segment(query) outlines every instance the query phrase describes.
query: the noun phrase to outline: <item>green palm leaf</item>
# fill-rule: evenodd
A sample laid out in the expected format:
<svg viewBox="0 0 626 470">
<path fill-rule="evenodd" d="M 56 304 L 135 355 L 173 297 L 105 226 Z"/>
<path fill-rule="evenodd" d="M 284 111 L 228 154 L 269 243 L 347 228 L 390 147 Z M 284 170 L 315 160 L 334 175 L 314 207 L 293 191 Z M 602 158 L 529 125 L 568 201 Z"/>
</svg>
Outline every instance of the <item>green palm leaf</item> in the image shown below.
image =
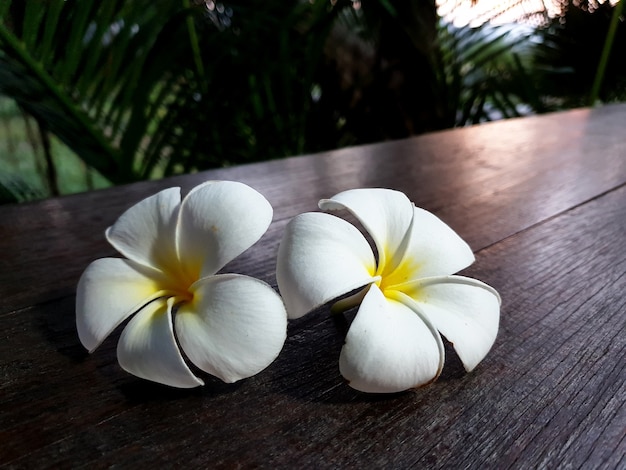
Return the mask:
<svg viewBox="0 0 626 470">
<path fill-rule="evenodd" d="M 78 0 L 18 0 L 0 3 L 0 91 L 15 99 L 19 105 L 74 150 L 85 163 L 116 183 L 206 168 L 286 156 L 319 149 L 318 124 L 311 116 L 311 91 L 330 31 L 338 15 L 353 6 L 349 0 L 340 0 L 333 6 L 325 2 L 234 0 L 224 3 L 183 0 L 176 2 L 156 2 L 146 0 L 93 2 Z"/>
<path fill-rule="evenodd" d="M 544 111 L 537 93 L 528 77 L 528 61 L 532 54 L 531 48 L 532 44 L 528 39 L 530 32 L 521 33 L 508 26 L 494 26 L 486 24 L 479 27 L 456 27 L 450 24 L 440 23 L 438 35 L 438 53 L 434 61 L 434 67 L 437 73 L 437 87 L 447 107 L 448 122 L 449 126 L 471 124 L 493 119 L 494 116 L 507 118 L 521 115 L 520 105 L 529 105 L 535 111 Z"/>
<path fill-rule="evenodd" d="M 13 98 L 28 113 L 68 145 L 87 164 L 115 183 L 133 181 L 146 175 L 141 163 L 144 152 L 164 116 L 168 116 L 166 97 L 175 95 L 183 101 L 190 95 L 178 93 L 186 67 L 174 71 L 173 64 L 184 62 L 190 55 L 175 58 L 174 54 L 180 54 L 180 47 L 158 48 L 167 33 L 188 33 L 187 17 L 192 11 L 174 1 L 156 5 L 152 1 L 139 0 L 128 2 L 117 0 L 98 2 L 48 0 L 3 2 L 0 14 L 0 92 Z M 162 154 L 169 142 L 162 141 L 161 146 L 151 151 Z M 185 109 L 179 102 L 176 109 Z"/>
</svg>

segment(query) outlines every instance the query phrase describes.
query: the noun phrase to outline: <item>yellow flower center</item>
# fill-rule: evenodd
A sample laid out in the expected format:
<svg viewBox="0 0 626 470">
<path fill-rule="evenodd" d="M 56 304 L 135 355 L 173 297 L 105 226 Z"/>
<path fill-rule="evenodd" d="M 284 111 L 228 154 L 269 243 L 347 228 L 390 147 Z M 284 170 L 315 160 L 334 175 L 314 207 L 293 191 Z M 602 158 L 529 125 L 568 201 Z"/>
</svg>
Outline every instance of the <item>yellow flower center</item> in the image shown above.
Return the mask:
<svg viewBox="0 0 626 470">
<path fill-rule="evenodd" d="M 399 286 L 415 278 L 415 273 L 418 268 L 417 262 L 411 257 L 404 257 L 400 263 L 396 266 L 392 267 L 391 263 L 393 259 L 393 254 L 390 250 L 385 249 L 384 257 L 379 262 L 376 272 L 376 276 L 380 276 L 380 280 L 376 282 L 384 295 L 386 291 L 397 291 Z"/>
<path fill-rule="evenodd" d="M 384 262 L 380 263 L 377 267 L 369 267 L 368 270 L 372 276 L 378 279 L 374 282 L 379 288 L 385 297 L 392 299 L 396 298 L 398 292 L 409 294 L 415 298 L 419 295 L 415 286 L 410 286 L 403 285 L 416 277 L 415 273 L 418 268 L 418 263 L 409 257 L 407 257 L 391 271 L 387 273 L 389 264 Z M 338 301 L 333 305 L 331 310 L 335 313 L 339 313 L 356 306 L 362 301 L 368 290 L 370 284 L 360 291 L 348 297 Z M 392 259 L 389 255 L 385 260 Z"/>
<path fill-rule="evenodd" d="M 168 267 L 164 272 L 163 278 L 158 283 L 161 297 L 171 297 L 175 298 L 175 304 L 185 303 L 193 301 L 194 297 L 191 287 L 200 277 L 200 270 L 193 269 L 194 272 L 190 272 L 190 270 L 185 268 L 180 262 L 170 263 Z"/>
</svg>

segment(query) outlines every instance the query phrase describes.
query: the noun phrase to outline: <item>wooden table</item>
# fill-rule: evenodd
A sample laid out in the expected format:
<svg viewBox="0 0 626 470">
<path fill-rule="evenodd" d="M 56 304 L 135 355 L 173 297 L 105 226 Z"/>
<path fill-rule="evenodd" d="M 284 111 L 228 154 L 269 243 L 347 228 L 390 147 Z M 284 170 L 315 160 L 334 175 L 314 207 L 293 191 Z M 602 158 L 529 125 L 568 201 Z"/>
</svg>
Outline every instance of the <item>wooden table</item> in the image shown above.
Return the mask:
<svg viewBox="0 0 626 470">
<path fill-rule="evenodd" d="M 15 468 L 155 465 L 230 468 L 539 468 L 626 468 L 626 117 L 626 105 L 612 105 L 441 132 L 403 140 L 214 171 L 32 203 L 0 206 L 0 463 Z M 490 354 L 472 373 L 466 375 L 451 353 L 440 381 L 417 391 L 385 396 L 361 394 L 345 385 L 337 369 L 346 326 L 324 311 L 290 322 L 287 341 L 279 358 L 264 372 L 231 386 L 209 378 L 206 387 L 179 391 L 138 379 L 120 370 L 114 353 L 118 331 L 90 356 L 78 342 L 74 321 L 75 288 L 79 275 L 93 259 L 115 255 L 102 233 L 128 206 L 163 188 L 180 184 L 185 191 L 208 178 L 244 181 L 264 194 L 275 207 L 274 221 L 264 239 L 230 266 L 231 270 L 261 278 L 275 286 L 275 253 L 286 221 L 302 211 L 316 210 L 317 200 L 349 188 L 379 186 L 404 190 L 416 204 L 438 214 L 471 244 L 478 261 L 464 273 L 495 286 L 503 296 L 500 333 Z"/>
</svg>

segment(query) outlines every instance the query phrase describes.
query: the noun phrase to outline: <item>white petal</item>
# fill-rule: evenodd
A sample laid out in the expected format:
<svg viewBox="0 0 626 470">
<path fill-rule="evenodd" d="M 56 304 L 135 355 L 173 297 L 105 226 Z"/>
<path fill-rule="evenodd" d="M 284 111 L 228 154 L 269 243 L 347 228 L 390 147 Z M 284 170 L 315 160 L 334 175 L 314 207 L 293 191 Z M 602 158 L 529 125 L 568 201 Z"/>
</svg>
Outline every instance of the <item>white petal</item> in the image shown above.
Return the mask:
<svg viewBox="0 0 626 470">
<path fill-rule="evenodd" d="M 130 315 L 152 298 L 159 290 L 158 279 L 147 269 L 128 260 L 113 258 L 104 258 L 92 262 L 83 273 L 78 284 L 76 302 L 76 321 L 79 338 L 82 344 L 91 352 L 122 322 Z"/>
<path fill-rule="evenodd" d="M 363 235 L 351 224 L 332 215 L 321 213 L 305 213 L 297 216 L 288 223 L 278 250 L 276 274 L 278 285 L 290 318 L 298 318 L 319 306 L 327 302 L 373 281 L 376 268 L 373 252 Z"/>
<path fill-rule="evenodd" d="M 163 270 L 171 269 L 176 262 L 175 239 L 175 229 L 180 201 L 180 188 L 175 187 L 166 189 L 137 203 L 122 214 L 114 224 L 106 232 L 107 240 L 124 256 L 143 265 Z"/>
<path fill-rule="evenodd" d="M 175 318 L 176 332 L 183 351 L 197 367 L 229 383 L 254 375 L 272 363 L 282 348 L 286 337 L 287 319 L 285 309 L 280 297 L 270 286 L 257 279 L 239 275 L 216 275 L 201 280 L 191 287 L 194 297 L 192 302 L 180 306 Z"/>
<path fill-rule="evenodd" d="M 210 181 L 194 188 L 184 199 L 181 206 L 177 237 L 179 255 L 189 273 L 195 276 L 205 276 L 214 274 L 227 263 L 232 260 L 259 240 L 271 223 L 273 211 L 271 205 L 260 193 L 243 183 L 228 181 Z"/>
<path fill-rule="evenodd" d="M 416 313 L 402 303 L 384 297 L 377 285 L 372 285 L 361 306 L 349 330 L 340 357 L 340 371 L 349 382 L 350 386 L 360 391 L 376 393 L 388 393 L 397 392 L 425 385 L 436 379 L 443 363 L 441 339 Z"/>
<path fill-rule="evenodd" d="M 173 332 L 171 311 L 173 300 L 158 299 L 144 307 L 129 322 L 121 334 L 117 349 L 118 360 L 122 368 L 132 374 L 142 378 L 174 387 L 187 388 L 203 385 L 203 381 L 194 376 L 184 361 L 176 343 Z"/>
<path fill-rule="evenodd" d="M 446 224 L 432 213 L 419 208 L 414 208 L 414 217 L 406 241 L 406 248 L 401 262 L 396 270 L 385 277 L 385 286 L 414 281 L 425 277 L 451 275 L 471 265 L 475 259 L 472 251 L 468 244 Z"/>
<path fill-rule="evenodd" d="M 414 284 L 411 289 L 407 288 L 404 292 L 415 300 L 418 308 L 453 345 L 466 370 L 471 371 L 486 355 L 495 341 L 498 329 L 500 312 L 500 297 L 495 289 L 477 280 L 460 276 L 448 276 L 425 279 Z"/>
<path fill-rule="evenodd" d="M 345 191 L 334 196 L 330 199 L 320 200 L 319 205 L 320 209 L 327 211 L 346 209 L 357 218 L 372 237 L 379 253 L 379 263 L 386 271 L 396 266 L 402 255 L 402 242 L 409 227 L 413 216 L 413 205 L 406 195 L 398 191 L 378 188 L 364 188 Z"/>
</svg>

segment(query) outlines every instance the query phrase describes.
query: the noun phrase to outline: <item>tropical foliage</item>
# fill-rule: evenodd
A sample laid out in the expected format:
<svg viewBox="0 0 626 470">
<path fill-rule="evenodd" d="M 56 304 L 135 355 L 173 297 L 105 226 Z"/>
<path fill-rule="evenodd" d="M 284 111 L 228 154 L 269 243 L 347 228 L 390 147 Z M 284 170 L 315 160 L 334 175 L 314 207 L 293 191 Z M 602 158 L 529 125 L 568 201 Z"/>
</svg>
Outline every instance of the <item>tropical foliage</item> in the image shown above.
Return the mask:
<svg viewBox="0 0 626 470">
<path fill-rule="evenodd" d="M 192 99 L 200 81 L 189 50 L 197 49 L 192 25 L 186 21 L 189 17 L 181 6 L 170 2 L 157 6 L 147 1 L 126 2 L 122 1 L 92 2 L 52 0 L 44 3 L 35 1 L 3 2 L 2 22 L 0 33 L 3 54 L 0 58 L 0 90 L 10 96 L 46 130 L 55 134 L 68 145 L 89 165 L 116 183 L 131 181 L 150 175 L 166 149 L 175 147 L 181 133 L 167 111 L 172 106 L 182 107 Z M 159 143 L 145 138 L 151 135 L 159 135 Z M 184 44 L 180 40 L 184 31 L 188 35 Z"/>
<path fill-rule="evenodd" d="M 187 0 L 157 4 L 147 0 L 94 2 L 73 0 L 19 1 L 0 3 L 0 91 L 16 100 L 20 107 L 35 118 L 43 133 L 50 132 L 59 137 L 88 165 L 116 184 L 210 167 L 283 156 L 302 152 L 311 102 L 310 93 L 315 67 L 334 19 L 344 6 L 329 9 L 325 3 L 279 2 L 260 1 L 192 4 Z"/>
<path fill-rule="evenodd" d="M 412 135 L 426 131 L 549 110 L 573 103 L 560 94 L 566 87 L 551 88 L 560 76 L 569 81 L 575 68 L 566 61 L 567 38 L 556 22 L 540 32 L 503 26 L 455 27 L 438 20 L 433 0 L 278 0 L 181 0 L 161 3 L 148 0 L 89 2 L 77 0 L 7 0 L 0 3 L 0 92 L 16 101 L 20 109 L 35 119 L 42 143 L 50 133 L 66 144 L 88 168 L 115 184 L 222 166 L 257 161 Z M 55 161 L 50 154 L 52 146 L 44 146 L 50 191 L 55 193 Z M 25 194 L 29 191 L 0 176 L 0 192 Z"/>
<path fill-rule="evenodd" d="M 623 2 L 613 5 L 608 1 L 601 3 L 585 0 L 576 1 L 567 0 L 563 2 L 561 15 L 553 19 L 536 34 L 541 44 L 535 50 L 533 68 L 538 87 L 547 99 L 551 99 L 553 105 L 563 108 L 591 105 L 598 99 L 605 102 L 626 100 L 626 64 L 623 60 L 626 49 L 626 28 L 617 25 L 622 22 L 621 14 Z"/>
</svg>

